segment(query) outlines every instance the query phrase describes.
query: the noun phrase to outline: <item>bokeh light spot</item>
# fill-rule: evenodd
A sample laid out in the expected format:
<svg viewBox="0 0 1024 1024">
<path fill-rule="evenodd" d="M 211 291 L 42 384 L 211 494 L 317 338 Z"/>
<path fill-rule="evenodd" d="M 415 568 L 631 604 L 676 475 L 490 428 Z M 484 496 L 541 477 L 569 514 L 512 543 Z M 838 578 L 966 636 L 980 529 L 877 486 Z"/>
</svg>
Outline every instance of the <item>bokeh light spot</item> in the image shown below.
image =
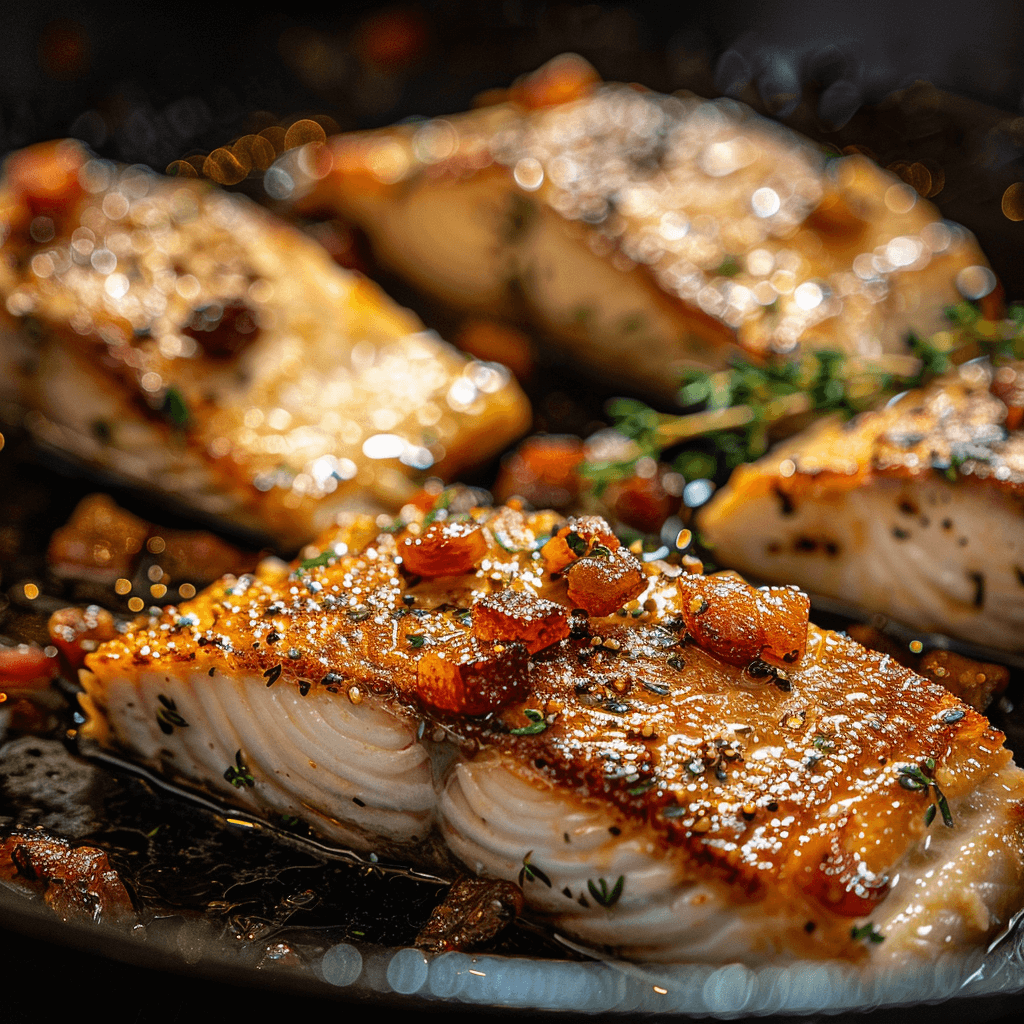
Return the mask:
<svg viewBox="0 0 1024 1024">
<path fill-rule="evenodd" d="M 1005 189 L 1001 201 L 1002 212 L 1006 218 L 1012 221 L 1019 221 L 1024 220 L 1024 182 L 1014 182 Z"/>
<path fill-rule="evenodd" d="M 286 131 L 284 141 L 285 148 L 289 149 L 312 143 L 324 143 L 326 139 L 326 133 L 321 125 L 312 119 L 300 119 L 292 124 Z"/>
<path fill-rule="evenodd" d="M 242 181 L 248 175 L 248 168 L 244 166 L 233 152 L 225 147 L 220 147 L 208 155 L 203 164 L 203 174 L 219 184 L 226 185 L 233 185 Z"/>
</svg>

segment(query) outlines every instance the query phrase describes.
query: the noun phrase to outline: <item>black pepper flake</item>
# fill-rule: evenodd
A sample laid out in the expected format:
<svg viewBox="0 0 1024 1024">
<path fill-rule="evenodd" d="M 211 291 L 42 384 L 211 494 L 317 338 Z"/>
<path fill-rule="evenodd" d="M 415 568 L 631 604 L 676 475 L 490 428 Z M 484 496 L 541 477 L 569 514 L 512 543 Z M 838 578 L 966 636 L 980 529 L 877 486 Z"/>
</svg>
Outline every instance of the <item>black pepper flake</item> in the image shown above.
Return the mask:
<svg viewBox="0 0 1024 1024">
<path fill-rule="evenodd" d="M 812 921 L 808 921 L 804 926 L 804 931 L 809 934 L 811 934 L 815 931 L 817 927 L 816 922 Z"/>
<path fill-rule="evenodd" d="M 267 679 L 267 687 L 271 686 L 277 681 L 281 674 L 283 665 L 279 664 L 268 668 L 262 675 Z"/>
<path fill-rule="evenodd" d="M 307 680 L 298 680 L 298 688 L 301 696 L 307 696 L 311 688 L 311 682 Z"/>
<path fill-rule="evenodd" d="M 953 724 L 965 718 L 966 712 L 959 708 L 946 711 L 941 716 L 941 721 L 946 724 Z"/>
<path fill-rule="evenodd" d="M 685 667 L 685 661 L 680 657 L 676 655 L 668 657 L 667 661 L 668 665 L 677 671 L 682 671 Z"/>
<path fill-rule="evenodd" d="M 208 676 L 212 678 L 215 675 L 216 671 L 216 667 L 211 667 L 208 672 Z"/>
<path fill-rule="evenodd" d="M 365 802 L 360 799 L 354 796 L 351 801 L 361 808 L 366 806 Z"/>
<path fill-rule="evenodd" d="M 335 686 L 340 684 L 344 681 L 341 675 L 332 671 L 326 673 L 321 681 L 324 686 Z"/>
<path fill-rule="evenodd" d="M 779 808 L 779 804 L 774 800 L 766 804 L 766 809 L 770 812 L 776 812 Z"/>
<path fill-rule="evenodd" d="M 266 635 L 266 643 L 271 644 L 278 642 L 284 637 L 280 634 L 275 631 L 272 631 Z"/>
<path fill-rule="evenodd" d="M 671 694 L 671 688 L 665 684 L 654 682 L 647 680 L 643 680 L 642 684 L 645 689 L 660 696 L 665 696 Z M 671 664 L 672 659 L 668 662 Z"/>
<path fill-rule="evenodd" d="M 984 605 L 985 595 L 985 575 L 979 572 L 973 572 L 967 574 L 974 587 L 973 607 L 981 609 Z"/>
<path fill-rule="evenodd" d="M 409 594 L 403 594 L 402 599 L 403 603 L 409 606 L 415 603 L 416 598 L 415 595 Z"/>
<path fill-rule="evenodd" d="M 910 535 L 909 532 L 899 527 L 893 527 L 892 531 L 892 535 L 895 539 L 900 540 L 908 539 Z"/>
<path fill-rule="evenodd" d="M 616 826 L 610 826 L 608 829 L 609 833 L 614 836 L 617 836 L 621 835 L 621 829 Z"/>
<path fill-rule="evenodd" d="M 299 660 L 301 657 L 301 653 L 295 648 L 290 648 L 287 652 L 287 657 L 291 660 Z"/>
<path fill-rule="evenodd" d="M 209 638 L 205 636 L 201 635 L 196 640 L 198 646 L 202 647 L 206 645 L 211 642 Z"/>
</svg>

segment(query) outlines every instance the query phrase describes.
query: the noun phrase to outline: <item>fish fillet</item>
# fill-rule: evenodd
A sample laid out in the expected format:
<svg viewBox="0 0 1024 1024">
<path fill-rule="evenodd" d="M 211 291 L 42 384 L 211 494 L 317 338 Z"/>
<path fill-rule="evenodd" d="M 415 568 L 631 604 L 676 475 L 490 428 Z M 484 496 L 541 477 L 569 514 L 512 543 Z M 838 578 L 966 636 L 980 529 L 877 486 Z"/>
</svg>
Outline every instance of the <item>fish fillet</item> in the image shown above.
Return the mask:
<svg viewBox="0 0 1024 1024">
<path fill-rule="evenodd" d="M 1008 362 L 996 368 L 982 361 L 968 363 L 920 390 L 908 392 L 884 408 L 863 414 L 845 425 L 829 419 L 776 448 L 754 464 L 739 467 L 700 515 L 700 529 L 719 562 L 766 581 L 793 581 L 808 591 L 890 616 L 917 628 L 937 631 L 1002 650 L 1024 652 L 1024 430 L 1020 429 L 1024 394 L 1024 362 Z"/>
<path fill-rule="evenodd" d="M 908 331 L 927 336 L 943 326 L 942 309 L 965 296 L 998 304 L 999 285 L 971 234 L 947 222 L 909 186 L 860 155 L 828 161 L 817 146 L 731 100 L 704 100 L 691 95 L 667 96 L 630 86 L 598 83 L 565 57 L 512 90 L 507 102 L 450 117 L 336 137 L 312 160 L 306 150 L 287 156 L 279 169 L 299 209 L 340 215 L 365 230 L 381 263 L 452 307 L 522 318 L 557 341 L 565 355 L 590 372 L 664 396 L 674 395 L 686 366 L 723 367 L 735 353 L 791 353 L 801 345 L 867 356 L 906 351 Z"/>
<path fill-rule="evenodd" d="M 359 520 L 322 538 L 322 554 L 286 569 L 268 563 L 251 576 L 227 577 L 190 601 L 145 619 L 86 658 L 83 736 L 184 784 L 268 818 L 298 817 L 325 837 L 355 847 L 519 883 L 532 914 L 575 938 L 622 956 L 661 962 L 834 958 L 894 965 L 984 943 L 1024 901 L 1024 778 L 995 728 L 955 697 L 888 658 L 807 623 L 807 599 L 793 588 L 753 589 L 734 576 L 697 576 L 627 551 L 596 516 L 573 520 L 503 506 L 446 518 L 440 509 L 385 534 Z"/>
<path fill-rule="evenodd" d="M 457 475 L 496 453 L 526 429 L 530 409 L 504 367 L 463 358 L 362 276 L 338 268 L 318 245 L 246 201 L 191 180 L 174 179 L 92 158 L 79 144 L 64 142 L 27 149 L 7 159 L 0 194 L 0 415 L 25 425 L 43 443 L 197 509 L 293 545 L 317 535 L 345 507 L 397 509 L 412 490 L 416 474 Z"/>
</svg>

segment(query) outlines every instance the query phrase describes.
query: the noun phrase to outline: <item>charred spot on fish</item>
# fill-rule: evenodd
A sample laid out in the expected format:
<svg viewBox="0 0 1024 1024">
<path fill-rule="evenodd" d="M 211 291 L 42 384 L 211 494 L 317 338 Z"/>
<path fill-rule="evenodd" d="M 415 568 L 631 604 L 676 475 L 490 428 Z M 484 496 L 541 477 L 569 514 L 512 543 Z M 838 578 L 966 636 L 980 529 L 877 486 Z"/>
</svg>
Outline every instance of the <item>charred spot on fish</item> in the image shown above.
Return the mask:
<svg viewBox="0 0 1024 1024">
<path fill-rule="evenodd" d="M 226 359 L 234 357 L 259 336 L 258 316 L 245 302 L 236 301 L 224 304 L 213 303 L 194 310 L 181 332 L 196 341 L 206 354 L 216 359 Z"/>
<path fill-rule="evenodd" d="M 617 837 L 621 835 L 621 829 L 617 826 L 609 826 L 608 830 L 610 834 Z"/>
<path fill-rule="evenodd" d="M 283 638 L 282 635 L 275 631 L 270 631 L 272 632 L 268 633 L 265 639 L 268 644 L 273 644 L 279 642 Z"/>
<path fill-rule="evenodd" d="M 516 190 L 510 193 L 504 229 L 504 236 L 507 243 L 513 244 L 523 239 L 528 233 L 536 218 L 536 209 L 535 204 Z"/>
<path fill-rule="evenodd" d="M 808 934 L 812 934 L 816 930 L 817 926 L 814 921 L 807 921 L 804 926 L 804 931 Z"/>
<path fill-rule="evenodd" d="M 796 551 L 809 553 L 817 550 L 818 544 L 814 538 L 802 535 L 795 539 L 793 546 Z"/>
<path fill-rule="evenodd" d="M 973 607 L 980 609 L 984 606 L 985 598 L 985 577 L 983 573 L 979 572 L 968 573 L 968 577 L 973 584 L 974 592 L 972 601 Z"/>
<path fill-rule="evenodd" d="M 915 502 L 905 497 L 898 500 L 897 507 L 902 514 L 909 516 L 917 516 L 920 512 L 919 508 Z"/>
<path fill-rule="evenodd" d="M 1024 588 L 1024 569 L 1018 566 L 1014 566 L 1014 570 L 1019 583 Z"/>
<path fill-rule="evenodd" d="M 898 540 L 905 540 L 910 537 L 910 533 L 907 531 L 899 527 L 893 527 L 891 532 L 893 537 Z"/>
<path fill-rule="evenodd" d="M 782 547 L 780 543 L 776 541 L 771 541 L 766 546 L 767 553 L 771 555 L 776 555 L 780 553 L 782 549 Z"/>
<path fill-rule="evenodd" d="M 786 518 L 795 514 L 796 507 L 792 499 L 783 489 L 776 485 L 773 490 L 780 507 L 780 514 Z"/>
</svg>

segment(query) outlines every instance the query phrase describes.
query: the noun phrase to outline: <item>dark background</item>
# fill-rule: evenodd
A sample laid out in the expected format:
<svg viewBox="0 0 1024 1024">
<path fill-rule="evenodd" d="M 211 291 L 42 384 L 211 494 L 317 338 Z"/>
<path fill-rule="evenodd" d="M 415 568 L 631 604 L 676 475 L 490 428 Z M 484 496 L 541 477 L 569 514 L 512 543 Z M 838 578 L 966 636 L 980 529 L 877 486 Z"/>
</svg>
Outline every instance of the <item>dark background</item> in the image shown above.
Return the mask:
<svg viewBox="0 0 1024 1024">
<path fill-rule="evenodd" d="M 855 4 L 737 0 L 718 3 L 545 3 L 534 0 L 435 0 L 416 4 L 349 3 L 322 17 L 283 6 L 264 14 L 254 6 L 228 11 L 142 5 L 39 3 L 0 13 L 0 154 L 42 140 L 74 134 L 108 157 L 164 169 L 177 159 L 208 152 L 249 132 L 315 115 L 328 130 L 381 125 L 409 116 L 445 113 L 464 108 L 483 89 L 502 86 L 560 52 L 572 50 L 586 56 L 606 79 L 636 81 L 664 92 L 685 88 L 707 95 L 732 94 L 837 150 L 856 145 L 922 188 L 945 214 L 974 229 L 1012 299 L 1024 299 L 1024 266 L 1019 255 L 1024 213 L 1006 198 L 1008 187 L 1024 180 L 1024 8 L 1019 2 L 904 4 L 867 0 Z M 337 1013 L 354 1022 L 385 1011 L 328 1004 L 287 993 L 265 993 L 203 978 L 185 978 L 122 964 L 0 928 L 4 986 L 0 996 L 0 1019 L 5 1023 L 77 1019 L 97 1010 L 103 1020 L 141 1024 Z M 1011 1009 L 1012 1000 L 874 1014 L 876 1020 L 996 1019 Z"/>
<path fill-rule="evenodd" d="M 330 15 L 313 15 L 306 7 L 186 9 L 178 6 L 41 2 L 0 18 L 0 154 L 42 139 L 74 134 L 107 156 L 163 170 L 176 159 L 209 152 L 247 133 L 313 115 L 329 130 L 380 125 L 411 116 L 463 110 L 481 90 L 507 85 L 514 77 L 569 49 L 581 53 L 609 80 L 636 81 L 664 92 L 686 87 L 703 95 L 732 94 L 837 150 L 855 146 L 901 174 L 954 219 L 975 230 L 1012 298 L 1024 298 L 1024 270 L 1016 256 L 1024 215 L 1024 185 L 1015 201 L 1004 199 L 1007 188 L 1024 180 L 1024 6 L 1015 0 L 902 2 L 871 0 L 849 3 L 802 0 L 724 0 L 718 3 L 579 3 L 530 0 L 429 0 L 408 4 L 352 3 L 332 6 Z"/>
</svg>

